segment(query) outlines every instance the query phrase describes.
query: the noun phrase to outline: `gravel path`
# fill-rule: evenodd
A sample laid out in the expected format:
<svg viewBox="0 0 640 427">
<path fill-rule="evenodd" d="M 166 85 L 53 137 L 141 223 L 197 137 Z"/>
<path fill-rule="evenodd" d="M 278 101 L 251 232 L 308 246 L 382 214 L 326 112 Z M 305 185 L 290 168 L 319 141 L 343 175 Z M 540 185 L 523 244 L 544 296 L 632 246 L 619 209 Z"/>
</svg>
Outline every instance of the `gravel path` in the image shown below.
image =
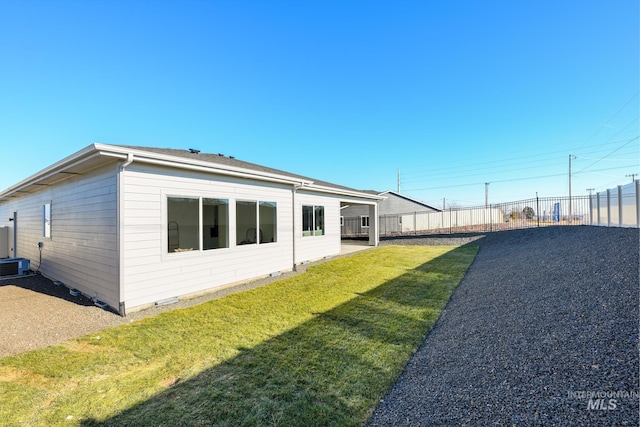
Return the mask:
<svg viewBox="0 0 640 427">
<path fill-rule="evenodd" d="M 454 293 L 440 319 L 407 366 L 398 381 L 376 408 L 366 426 L 509 425 L 639 425 L 639 356 L 638 343 L 639 321 L 639 231 L 635 229 L 588 227 L 549 227 L 538 229 L 509 231 L 489 234 L 485 237 L 456 236 L 444 238 L 396 239 L 382 244 L 443 244 L 470 241 L 481 246 L 478 255 L 462 282 Z"/>
</svg>

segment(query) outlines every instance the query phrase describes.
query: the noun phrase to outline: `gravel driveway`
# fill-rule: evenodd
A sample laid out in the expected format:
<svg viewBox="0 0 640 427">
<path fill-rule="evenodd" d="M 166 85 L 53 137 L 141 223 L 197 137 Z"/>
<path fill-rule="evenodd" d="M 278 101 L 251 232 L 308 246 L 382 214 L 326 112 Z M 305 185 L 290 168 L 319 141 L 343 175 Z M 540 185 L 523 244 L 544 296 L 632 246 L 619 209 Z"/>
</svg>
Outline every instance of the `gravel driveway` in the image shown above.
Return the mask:
<svg viewBox="0 0 640 427">
<path fill-rule="evenodd" d="M 366 426 L 513 425 L 639 425 L 639 360 L 638 343 L 639 321 L 639 231 L 635 229 L 588 227 L 549 227 L 545 228 L 494 233 L 474 241 L 481 246 L 477 257 L 449 302 L 441 317 L 407 366 L 398 381 L 375 410 Z M 383 242 L 397 244 L 460 243 L 471 239 L 456 236 L 449 238 L 404 239 Z"/>
</svg>

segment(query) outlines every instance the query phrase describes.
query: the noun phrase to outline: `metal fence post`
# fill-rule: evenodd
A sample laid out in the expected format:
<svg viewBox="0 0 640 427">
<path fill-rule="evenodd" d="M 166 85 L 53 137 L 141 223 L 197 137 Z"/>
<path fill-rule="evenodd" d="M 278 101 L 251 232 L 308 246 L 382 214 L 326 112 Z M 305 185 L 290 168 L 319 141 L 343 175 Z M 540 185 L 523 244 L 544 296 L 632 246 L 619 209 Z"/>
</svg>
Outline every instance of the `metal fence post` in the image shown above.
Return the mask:
<svg viewBox="0 0 640 427">
<path fill-rule="evenodd" d="M 635 180 L 635 194 L 636 216 L 636 227 L 640 228 L 640 180 Z"/>
<path fill-rule="evenodd" d="M 617 187 L 618 195 L 618 224 L 621 228 L 623 225 L 623 204 L 622 189 L 622 185 L 618 185 Z"/>
<path fill-rule="evenodd" d="M 414 212 L 413 217 L 413 223 L 414 235 L 417 235 L 417 212 Z"/>
<path fill-rule="evenodd" d="M 611 212 L 610 193 L 610 189 L 607 189 L 607 226 L 610 227 L 611 227 Z"/>
</svg>

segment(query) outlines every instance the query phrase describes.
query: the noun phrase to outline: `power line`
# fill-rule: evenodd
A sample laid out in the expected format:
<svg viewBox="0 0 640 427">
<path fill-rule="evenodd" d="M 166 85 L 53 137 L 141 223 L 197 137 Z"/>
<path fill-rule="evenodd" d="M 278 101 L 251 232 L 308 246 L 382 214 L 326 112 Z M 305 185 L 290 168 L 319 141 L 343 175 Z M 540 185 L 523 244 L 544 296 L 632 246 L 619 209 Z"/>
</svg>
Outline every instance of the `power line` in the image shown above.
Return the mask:
<svg viewBox="0 0 640 427">
<path fill-rule="evenodd" d="M 607 155 L 597 160 L 579 171 L 580 172 L 594 165 L 623 148 L 628 145 L 635 140 L 637 140 L 640 136 L 636 136 L 628 141 L 624 144 L 618 148 L 612 151 Z"/>
<path fill-rule="evenodd" d="M 536 160 L 532 160 L 526 161 L 526 164 L 541 167 L 552 166 L 559 163 L 548 164 L 542 162 L 553 161 L 558 162 L 559 156 L 556 155 L 561 153 L 564 156 L 569 150 L 560 150 L 556 151 L 524 156 L 516 157 L 505 159 L 500 159 L 492 160 L 481 163 L 473 163 L 432 169 L 412 172 L 402 172 L 402 182 L 412 182 L 424 178 L 436 177 L 440 178 L 449 175 L 459 176 L 461 170 L 468 172 L 499 170 L 508 167 L 516 167 L 520 169 L 524 160 L 531 159 L 535 157 L 546 157 Z M 606 145 L 622 142 L 628 142 L 627 138 L 614 141 L 610 141 Z M 602 147 L 603 143 L 599 145 L 590 147 Z M 582 158 L 579 151 L 575 154 Z M 608 149 L 601 151 L 609 151 Z M 497 163 L 499 165 L 491 165 Z M 596 150 L 591 153 L 600 150 Z"/>
<path fill-rule="evenodd" d="M 601 125 L 601 127 L 597 129 L 593 135 L 585 140 L 585 143 L 592 139 L 593 138 L 604 128 L 608 126 L 610 121 L 612 120 L 628 105 L 640 94 L 640 91 L 638 91 L 615 112 L 605 123 Z"/>
<path fill-rule="evenodd" d="M 420 191 L 442 189 L 451 188 L 478 186 L 482 185 L 486 182 L 484 181 L 480 182 L 472 182 L 460 184 L 449 185 L 433 187 L 419 188 L 413 188 L 405 189 L 406 192 L 415 191 Z M 536 176 L 516 178 L 505 179 L 501 180 L 492 180 L 491 184 L 498 183 L 513 182 L 537 179 L 541 179 L 562 176 L 566 177 L 568 175 L 565 173 L 555 173 L 557 174 L 552 174 Z M 585 171 L 574 172 L 573 175 L 592 173 L 602 171 L 606 171 L 614 169 L 622 169 L 630 167 L 626 165 L 624 166 L 615 167 L 583 172 Z"/>
</svg>

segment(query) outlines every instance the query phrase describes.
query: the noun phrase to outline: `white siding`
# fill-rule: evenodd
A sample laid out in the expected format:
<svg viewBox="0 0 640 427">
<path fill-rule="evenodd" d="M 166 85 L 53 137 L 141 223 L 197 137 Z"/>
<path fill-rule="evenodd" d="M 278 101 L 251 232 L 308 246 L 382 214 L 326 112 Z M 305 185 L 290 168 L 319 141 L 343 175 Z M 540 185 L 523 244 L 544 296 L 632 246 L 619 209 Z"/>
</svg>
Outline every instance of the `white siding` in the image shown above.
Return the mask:
<svg viewBox="0 0 640 427">
<path fill-rule="evenodd" d="M 61 281 L 69 287 L 76 288 L 91 297 L 96 297 L 117 309 L 119 300 L 118 289 L 118 270 L 116 236 L 117 217 L 116 166 L 110 165 L 81 175 L 75 176 L 31 194 L 3 203 L 0 207 L 0 225 L 7 225 L 11 227 L 9 234 L 13 241 L 13 223 L 6 220 L 18 211 L 18 234 L 17 256 L 31 259 L 31 269 L 40 268 L 40 272 L 47 277 Z M 51 238 L 43 238 L 42 229 L 43 205 L 51 202 Z M 43 242 L 41 266 L 39 258 L 38 242 Z"/>
<path fill-rule="evenodd" d="M 121 228 L 123 243 L 122 265 L 126 305 L 128 309 L 150 304 L 161 299 L 196 293 L 233 283 L 264 276 L 277 271 L 289 270 L 293 267 L 292 232 L 292 186 L 256 182 L 248 180 L 135 164 L 128 167 L 121 178 L 123 183 Z M 186 197 L 227 199 L 229 203 L 229 248 L 168 254 L 167 211 L 167 197 Z M 277 242 L 253 245 L 235 245 L 235 204 L 237 200 L 269 201 L 277 203 Z"/>
<path fill-rule="evenodd" d="M 340 199 L 336 196 L 318 194 L 301 191 L 296 192 L 296 263 L 315 260 L 328 256 L 340 255 L 341 243 L 340 214 Z M 302 205 L 324 206 L 325 222 L 325 235 L 321 236 L 302 236 Z"/>
</svg>

